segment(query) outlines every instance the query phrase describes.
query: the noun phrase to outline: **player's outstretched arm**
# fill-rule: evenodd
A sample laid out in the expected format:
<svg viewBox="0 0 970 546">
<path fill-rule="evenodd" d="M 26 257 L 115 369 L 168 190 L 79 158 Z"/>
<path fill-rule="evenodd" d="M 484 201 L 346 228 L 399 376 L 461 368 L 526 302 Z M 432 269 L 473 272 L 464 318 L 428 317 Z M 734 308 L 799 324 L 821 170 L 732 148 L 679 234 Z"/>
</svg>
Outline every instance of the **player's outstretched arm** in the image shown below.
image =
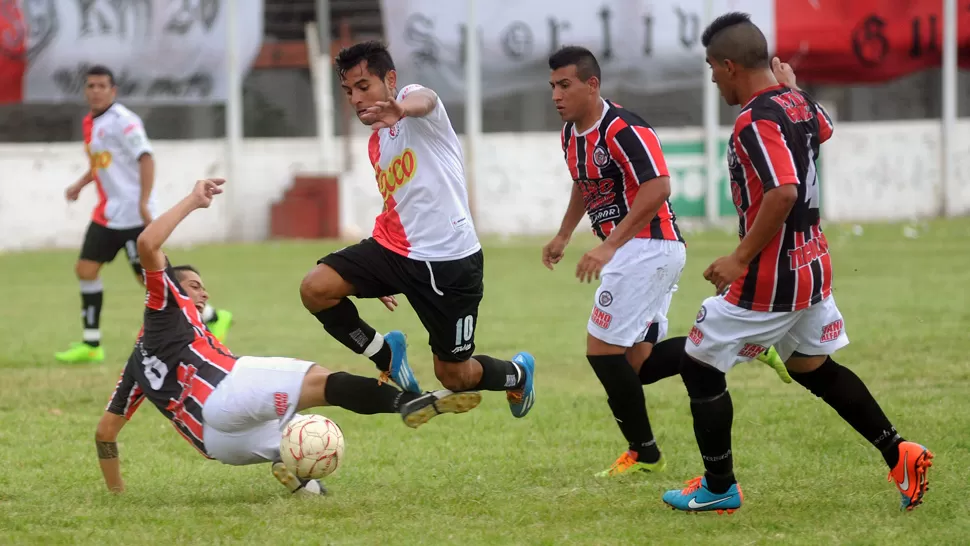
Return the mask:
<svg viewBox="0 0 970 546">
<path fill-rule="evenodd" d="M 128 420 L 123 416 L 109 412 L 105 412 L 98 424 L 95 436 L 96 447 L 100 466 L 107 487 L 111 492 L 120 493 L 124 491 L 124 483 L 121 475 L 119 455 L 117 445 L 117 436 Z"/>
<path fill-rule="evenodd" d="M 166 260 L 161 248 L 177 226 L 183 220 L 193 211 L 200 208 L 208 208 L 214 196 L 223 192 L 221 187 L 226 181 L 222 179 L 206 179 L 197 181 L 191 193 L 148 225 L 138 238 L 137 246 L 142 265 L 145 271 L 159 271 L 164 269 L 166 265 Z"/>
</svg>

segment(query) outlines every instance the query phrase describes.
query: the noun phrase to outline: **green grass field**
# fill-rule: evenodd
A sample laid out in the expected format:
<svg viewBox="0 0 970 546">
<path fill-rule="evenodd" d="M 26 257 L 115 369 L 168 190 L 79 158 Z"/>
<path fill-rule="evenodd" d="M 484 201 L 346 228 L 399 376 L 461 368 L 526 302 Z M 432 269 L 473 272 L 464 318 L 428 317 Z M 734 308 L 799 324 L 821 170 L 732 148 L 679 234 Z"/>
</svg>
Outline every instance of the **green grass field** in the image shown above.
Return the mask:
<svg viewBox="0 0 970 546">
<path fill-rule="evenodd" d="M 394 416 L 360 417 L 335 408 L 324 412 L 343 426 L 347 447 L 341 468 L 327 480 L 330 497 L 304 500 L 290 498 L 264 465 L 235 468 L 201 458 L 147 402 L 119 438 L 127 492 L 120 497 L 105 492 L 93 444 L 94 429 L 138 331 L 144 297 L 121 257 L 103 272 L 106 291 L 102 325 L 108 360 L 104 365 L 58 365 L 51 356 L 80 336 L 78 289 L 73 274 L 74 250 L 0 255 L 0 381 L 0 544 L 649 544 L 764 544 L 885 544 L 895 541 L 920 544 L 970 543 L 970 399 L 968 395 L 970 220 L 930 223 L 916 240 L 902 236 L 902 226 L 867 226 L 862 237 L 835 225 L 828 229 L 836 270 L 836 293 L 852 342 L 836 359 L 854 369 L 867 383 L 903 436 L 929 446 L 936 454 L 925 504 L 913 513 L 901 513 L 882 458 L 829 408 L 796 384 L 784 385 L 762 364 L 741 365 L 728 376 L 735 403 L 734 451 L 746 503 L 734 516 L 687 515 L 670 511 L 660 501 L 661 493 L 702 472 L 694 441 L 687 397 L 679 377 L 646 388 L 651 418 L 669 464 L 665 474 L 608 481 L 593 477 L 626 448 L 585 356 L 585 329 L 594 286 L 578 284 L 572 274 L 577 259 L 594 241 L 578 237 L 554 274 L 539 262 L 540 239 L 486 244 L 486 293 L 477 333 L 478 350 L 501 357 L 526 348 L 537 356 L 537 403 L 527 419 L 513 420 L 502 393 L 487 393 L 481 407 L 465 415 L 440 417 L 415 432 Z M 214 304 L 232 310 L 238 320 L 227 342 L 236 354 L 290 356 L 313 360 L 331 368 L 375 375 L 373 364 L 338 345 L 300 305 L 298 283 L 319 256 L 342 245 L 318 242 L 220 246 L 170 251 L 173 262 L 190 262 L 201 269 Z M 700 274 L 714 258 L 731 250 L 737 239 L 728 233 L 689 234 L 688 266 L 671 310 L 671 334 L 685 335 L 703 298 L 713 291 Z M 410 334 L 410 360 L 426 389 L 435 384 L 425 332 L 406 303 L 391 314 L 375 301 L 358 302 L 362 315 L 379 330 L 399 328 Z"/>
</svg>

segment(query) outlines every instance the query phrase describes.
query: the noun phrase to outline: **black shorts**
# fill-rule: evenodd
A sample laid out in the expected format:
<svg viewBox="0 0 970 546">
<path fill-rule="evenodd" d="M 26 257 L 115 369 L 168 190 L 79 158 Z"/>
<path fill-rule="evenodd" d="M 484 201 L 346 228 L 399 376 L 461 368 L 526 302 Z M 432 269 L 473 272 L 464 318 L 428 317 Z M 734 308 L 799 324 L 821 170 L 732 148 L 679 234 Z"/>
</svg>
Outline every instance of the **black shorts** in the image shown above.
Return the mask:
<svg viewBox="0 0 970 546">
<path fill-rule="evenodd" d="M 431 262 L 407 258 L 385 248 L 371 237 L 358 243 L 323 257 L 316 263 L 330 266 L 345 280 L 354 286 L 357 298 L 373 298 L 401 294 L 406 297 L 427 331 L 432 352 L 442 361 L 463 362 L 472 356 L 475 347 L 474 335 L 477 324 L 478 308 L 483 296 L 483 281 L 484 259 L 482 250 L 459 260 Z"/>
<path fill-rule="evenodd" d="M 145 227 L 139 227 L 121 230 L 113 229 L 91 222 L 86 232 L 80 255 L 80 259 L 102 263 L 108 263 L 114 260 L 120 249 L 125 249 L 129 263 L 140 272 L 140 262 L 137 250 L 137 239 Z"/>
</svg>

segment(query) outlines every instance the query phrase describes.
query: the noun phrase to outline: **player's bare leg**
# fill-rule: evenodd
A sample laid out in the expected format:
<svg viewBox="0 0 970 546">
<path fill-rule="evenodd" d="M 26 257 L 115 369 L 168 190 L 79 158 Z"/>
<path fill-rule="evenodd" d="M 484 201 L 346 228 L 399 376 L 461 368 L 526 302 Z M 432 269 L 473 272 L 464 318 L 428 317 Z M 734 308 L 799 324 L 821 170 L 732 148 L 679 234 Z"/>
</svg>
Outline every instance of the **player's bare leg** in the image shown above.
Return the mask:
<svg viewBox="0 0 970 546">
<path fill-rule="evenodd" d="M 329 265 L 319 264 L 309 272 L 301 283 L 300 292 L 304 307 L 317 318 L 331 336 L 357 354 L 362 354 L 372 360 L 382 374 L 382 381 L 392 380 L 400 387 L 408 392 L 421 393 L 420 388 L 406 359 L 406 343 L 403 333 L 391 332 L 385 337 L 360 318 L 358 310 L 349 297 L 356 294 L 356 288 L 344 279 Z"/>
<path fill-rule="evenodd" d="M 79 282 L 82 302 L 81 312 L 83 329 L 82 342 L 73 344 L 68 350 L 56 353 L 54 358 L 63 362 L 99 362 L 104 360 L 104 350 L 101 346 L 100 318 L 103 302 L 103 284 L 98 275 L 102 264 L 93 260 L 79 259 L 75 266 L 75 272 Z"/>
</svg>

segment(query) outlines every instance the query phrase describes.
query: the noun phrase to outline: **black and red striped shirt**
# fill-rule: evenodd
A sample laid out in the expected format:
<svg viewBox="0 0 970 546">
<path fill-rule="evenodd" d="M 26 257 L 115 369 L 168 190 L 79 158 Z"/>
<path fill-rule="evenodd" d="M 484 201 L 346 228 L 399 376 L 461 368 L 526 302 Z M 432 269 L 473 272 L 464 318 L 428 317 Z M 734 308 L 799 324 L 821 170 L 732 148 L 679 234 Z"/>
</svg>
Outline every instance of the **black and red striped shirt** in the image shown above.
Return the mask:
<svg viewBox="0 0 970 546">
<path fill-rule="evenodd" d="M 727 301 L 742 308 L 766 312 L 788 312 L 806 308 L 827 298 L 832 292 L 832 267 L 827 243 L 820 224 L 818 176 L 816 162 L 821 144 L 830 138 L 833 132 L 832 120 L 821 106 L 805 93 L 779 85 L 761 91 L 745 105 L 737 119 L 728 148 L 728 160 L 733 200 L 739 215 L 739 234 L 742 239 L 753 225 L 766 192 L 786 184 L 797 184 L 798 198 L 783 226 L 770 242 L 752 261 L 744 275 L 732 284 L 726 296 Z"/>
<path fill-rule="evenodd" d="M 591 222 L 593 231 L 603 241 L 629 212 L 641 184 L 662 176 L 669 176 L 659 139 L 653 129 L 639 116 L 604 99 L 603 114 L 599 121 L 583 133 L 578 133 L 573 122 L 566 123 L 561 134 L 563 152 L 571 177 L 582 191 L 585 207 Z M 654 218 L 636 237 L 679 241 L 683 242 L 670 201 L 665 201 Z"/>
<path fill-rule="evenodd" d="M 172 424 L 181 435 L 207 457 L 203 437 L 202 408 L 210 394 L 234 367 L 237 358 L 209 332 L 192 301 L 179 284 L 173 270 L 169 267 L 162 271 L 146 271 L 146 305 L 143 327 L 109 402 L 106 411 L 130 418 L 145 398 L 149 399 Z"/>
</svg>

